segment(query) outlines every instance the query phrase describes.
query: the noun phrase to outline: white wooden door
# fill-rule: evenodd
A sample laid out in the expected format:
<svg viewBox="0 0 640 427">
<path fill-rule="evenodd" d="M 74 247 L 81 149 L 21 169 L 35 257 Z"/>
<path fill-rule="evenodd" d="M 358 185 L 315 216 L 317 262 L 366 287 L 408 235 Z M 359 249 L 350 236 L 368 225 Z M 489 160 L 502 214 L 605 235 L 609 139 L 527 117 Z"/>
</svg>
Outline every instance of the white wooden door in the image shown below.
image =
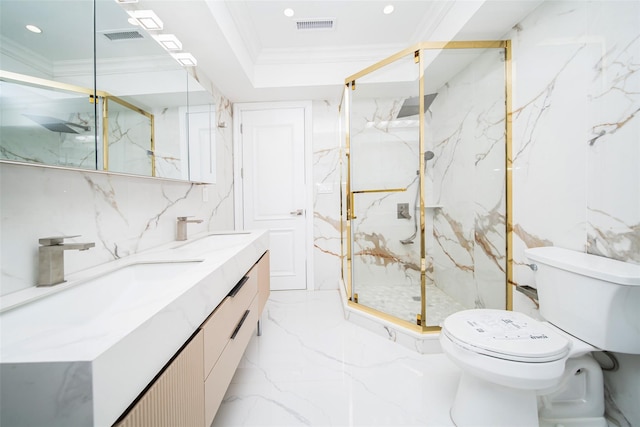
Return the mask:
<svg viewBox="0 0 640 427">
<path fill-rule="evenodd" d="M 241 168 L 243 212 L 243 229 L 270 229 L 271 273 L 271 290 L 307 289 L 306 241 L 307 233 L 305 150 L 305 109 L 301 107 L 268 109 L 240 109 L 241 149 L 242 153 Z"/>
</svg>

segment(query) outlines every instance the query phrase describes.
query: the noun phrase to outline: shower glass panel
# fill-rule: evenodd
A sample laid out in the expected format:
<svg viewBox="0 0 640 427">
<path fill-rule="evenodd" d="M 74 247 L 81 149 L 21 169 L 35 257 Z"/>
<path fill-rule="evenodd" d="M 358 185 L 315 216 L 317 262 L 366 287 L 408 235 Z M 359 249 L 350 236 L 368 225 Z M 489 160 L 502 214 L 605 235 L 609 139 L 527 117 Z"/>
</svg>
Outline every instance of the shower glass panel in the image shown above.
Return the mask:
<svg viewBox="0 0 640 427">
<path fill-rule="evenodd" d="M 104 149 L 108 156 L 108 160 L 105 169 L 116 172 L 148 176 L 155 176 L 154 160 L 153 121 L 153 115 L 114 97 L 106 97 L 103 102 L 107 103 L 106 133 L 104 140 L 108 142 L 108 149 Z"/>
<path fill-rule="evenodd" d="M 474 308 L 489 308 L 504 309 L 506 305 L 506 246 L 506 133 L 505 48 L 426 49 L 422 52 L 425 92 L 438 94 L 425 115 L 425 149 L 434 153 L 433 160 L 427 164 L 425 178 L 425 233 L 427 276 L 426 307 L 427 326 L 436 326 L 450 314 L 460 310 Z"/>
<path fill-rule="evenodd" d="M 420 69 L 412 51 L 398 60 L 357 80 L 350 90 L 350 150 L 351 232 L 353 300 L 362 305 L 415 324 L 421 303 L 419 212 L 415 207 L 419 205 L 420 131 L 418 114 L 419 76 Z"/>
<path fill-rule="evenodd" d="M 511 72 L 509 41 L 424 42 L 381 61 L 345 79 L 344 111 L 345 133 L 342 198 L 343 274 L 349 305 L 404 326 L 423 332 L 435 332 L 448 315 L 461 310 L 475 308 L 511 309 L 510 222 Z"/>
</svg>

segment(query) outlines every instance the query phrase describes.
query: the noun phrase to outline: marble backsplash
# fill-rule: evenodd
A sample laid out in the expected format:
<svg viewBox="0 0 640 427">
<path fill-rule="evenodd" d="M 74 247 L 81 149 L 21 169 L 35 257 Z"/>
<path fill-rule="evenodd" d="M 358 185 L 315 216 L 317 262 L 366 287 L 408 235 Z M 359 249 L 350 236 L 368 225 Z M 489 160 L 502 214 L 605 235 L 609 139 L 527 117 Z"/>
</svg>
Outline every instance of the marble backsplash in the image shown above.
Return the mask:
<svg viewBox="0 0 640 427">
<path fill-rule="evenodd" d="M 42 237 L 69 235 L 82 235 L 71 242 L 95 242 L 95 247 L 87 251 L 66 251 L 65 256 L 65 269 L 68 274 L 154 247 L 175 239 L 176 217 L 192 215 L 204 221 L 200 224 L 189 224 L 189 234 L 203 231 L 228 230 L 234 228 L 233 203 L 232 138 L 231 128 L 216 128 L 217 160 L 217 184 L 199 185 L 183 181 L 155 179 L 126 175 L 0 163 L 0 260 L 1 270 L 0 294 L 10 293 L 35 285 L 37 273 L 38 239 Z M 218 122 L 232 123 L 231 105 L 228 100 L 216 96 L 216 111 Z M 173 166 L 177 177 L 181 176 L 177 161 Z"/>
</svg>

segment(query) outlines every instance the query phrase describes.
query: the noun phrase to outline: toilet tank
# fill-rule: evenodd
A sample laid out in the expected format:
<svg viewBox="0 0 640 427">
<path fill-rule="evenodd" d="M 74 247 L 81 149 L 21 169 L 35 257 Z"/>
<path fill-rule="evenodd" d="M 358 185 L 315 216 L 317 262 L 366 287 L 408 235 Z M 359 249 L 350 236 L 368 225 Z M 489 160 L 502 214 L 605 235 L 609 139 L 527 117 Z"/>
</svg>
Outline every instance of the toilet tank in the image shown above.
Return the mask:
<svg viewBox="0 0 640 427">
<path fill-rule="evenodd" d="M 525 250 L 525 256 L 538 267 L 534 274 L 541 316 L 554 325 L 577 338 L 603 350 L 640 355 L 640 265 L 556 247 L 539 247 Z"/>
</svg>

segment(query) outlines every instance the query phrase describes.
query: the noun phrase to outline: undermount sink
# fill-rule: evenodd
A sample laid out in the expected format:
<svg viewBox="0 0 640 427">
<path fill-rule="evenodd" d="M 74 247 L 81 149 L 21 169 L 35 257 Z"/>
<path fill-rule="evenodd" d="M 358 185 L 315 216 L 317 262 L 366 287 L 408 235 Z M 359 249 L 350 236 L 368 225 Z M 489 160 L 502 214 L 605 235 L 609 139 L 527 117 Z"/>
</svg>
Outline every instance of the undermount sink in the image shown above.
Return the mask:
<svg viewBox="0 0 640 427">
<path fill-rule="evenodd" d="M 205 253 L 220 250 L 227 249 L 236 245 L 243 244 L 251 237 L 251 233 L 247 232 L 235 232 L 233 233 L 229 233 L 209 234 L 186 241 L 175 246 L 171 249 L 181 252 L 185 252 L 191 254 Z"/>
<path fill-rule="evenodd" d="M 21 420 L 21 425 L 82 426 L 111 426 L 135 400 L 229 293 L 239 280 L 269 248 L 268 230 L 241 234 L 226 231 L 226 236 L 214 236 L 212 232 L 193 236 L 191 241 L 173 242 L 127 257 L 68 274 L 67 282 L 50 287 L 31 287 L 3 296 L 0 300 L 0 387 L 2 391 L 0 424 L 17 424 L 12 420 Z M 210 247 L 211 241 L 217 241 L 214 246 L 231 244 L 227 250 L 210 252 L 201 256 L 187 252 L 187 248 L 204 244 Z M 179 245 L 185 249 L 172 249 Z"/>
<path fill-rule="evenodd" d="M 75 326 L 109 318 L 116 322 L 117 316 L 128 316 L 135 312 L 139 306 L 146 305 L 160 295 L 171 291 L 173 283 L 179 284 L 177 277 L 196 265 L 202 260 L 142 262 L 129 264 L 90 278 L 69 282 L 50 288 L 51 292 L 37 296 L 14 307 L 6 309 L 0 316 L 3 329 L 3 339 L 2 346 L 8 346 L 15 340 L 30 339 L 36 336 L 44 336 L 54 329 Z M 15 331 L 16 335 L 10 338 L 8 331 Z"/>
</svg>

